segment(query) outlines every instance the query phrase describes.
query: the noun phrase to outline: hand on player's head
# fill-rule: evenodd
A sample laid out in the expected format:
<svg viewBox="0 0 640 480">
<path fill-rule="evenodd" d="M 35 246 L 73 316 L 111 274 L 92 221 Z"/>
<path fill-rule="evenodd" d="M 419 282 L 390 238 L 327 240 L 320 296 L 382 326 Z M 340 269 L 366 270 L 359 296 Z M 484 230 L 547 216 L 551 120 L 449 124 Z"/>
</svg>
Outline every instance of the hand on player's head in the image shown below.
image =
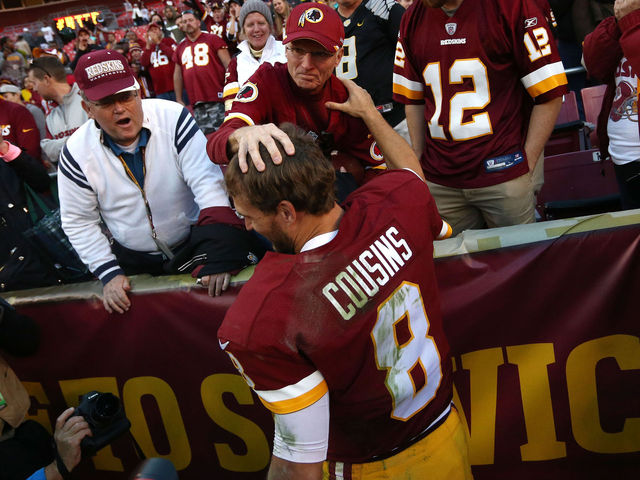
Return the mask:
<svg viewBox="0 0 640 480">
<path fill-rule="evenodd" d="M 287 134 L 271 123 L 264 125 L 259 125 L 244 127 L 235 131 L 232 136 L 237 143 L 238 162 L 242 172 L 246 173 L 249 169 L 247 156 L 259 172 L 265 170 L 265 163 L 260 154 L 260 144 L 264 145 L 268 152 L 274 164 L 281 164 L 282 158 L 275 141 L 280 142 L 286 154 L 291 155 L 295 154 L 295 149 Z"/>
</svg>

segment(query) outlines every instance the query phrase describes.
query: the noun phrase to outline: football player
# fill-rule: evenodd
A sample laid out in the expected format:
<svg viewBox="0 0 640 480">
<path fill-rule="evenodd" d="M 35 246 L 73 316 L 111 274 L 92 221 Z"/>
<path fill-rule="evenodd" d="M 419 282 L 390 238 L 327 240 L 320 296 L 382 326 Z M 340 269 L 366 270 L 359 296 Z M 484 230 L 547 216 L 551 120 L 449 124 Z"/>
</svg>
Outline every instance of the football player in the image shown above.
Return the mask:
<svg viewBox="0 0 640 480">
<path fill-rule="evenodd" d="M 418 160 L 408 144 L 384 121 L 367 93 L 350 80 L 344 80 L 350 97 L 344 104 L 329 102 L 328 107 L 362 118 L 386 155 L 397 168 L 377 176 L 351 194 L 343 208 L 336 203 L 333 191 L 334 169 L 305 131 L 286 129 L 296 151 L 289 156 L 280 145 L 281 164 L 267 160 L 261 173 L 252 164 L 244 174 L 235 156 L 224 177 L 238 213 L 244 216 L 245 225 L 271 240 L 277 252 L 266 255 L 228 312 L 218 333 L 220 345 L 264 404 L 275 416 L 275 437 L 268 479 L 318 479 L 323 478 L 376 479 L 419 478 L 455 480 L 471 478 L 465 433 L 456 410 L 452 405 L 451 361 L 443 329 L 433 259 L 433 240 L 449 235 L 449 226 L 441 219 L 422 176 Z"/>
</svg>

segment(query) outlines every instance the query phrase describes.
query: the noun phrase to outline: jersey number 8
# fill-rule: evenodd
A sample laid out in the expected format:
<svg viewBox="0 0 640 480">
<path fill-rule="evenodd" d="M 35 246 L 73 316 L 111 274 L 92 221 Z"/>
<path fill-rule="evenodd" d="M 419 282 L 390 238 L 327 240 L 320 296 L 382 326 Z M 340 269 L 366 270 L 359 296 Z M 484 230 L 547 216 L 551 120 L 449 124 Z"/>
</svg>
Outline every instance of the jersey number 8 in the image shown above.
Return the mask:
<svg viewBox="0 0 640 480">
<path fill-rule="evenodd" d="M 442 377 L 439 353 L 433 337 L 429 336 L 429 322 L 424 306 L 419 286 L 408 282 L 404 282 L 379 306 L 377 320 L 372 330 L 371 335 L 375 348 L 376 363 L 379 370 L 388 370 L 385 384 L 393 400 L 392 418 L 405 421 L 424 408 L 435 396 Z M 407 339 L 401 338 L 398 331 L 403 328 L 408 332 Z"/>
</svg>

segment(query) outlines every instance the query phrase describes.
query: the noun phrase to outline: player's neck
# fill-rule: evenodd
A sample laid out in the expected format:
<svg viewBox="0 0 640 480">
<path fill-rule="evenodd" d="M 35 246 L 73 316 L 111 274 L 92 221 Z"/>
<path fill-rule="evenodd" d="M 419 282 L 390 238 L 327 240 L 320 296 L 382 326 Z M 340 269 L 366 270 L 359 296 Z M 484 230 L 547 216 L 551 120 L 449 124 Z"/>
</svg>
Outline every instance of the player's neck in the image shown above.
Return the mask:
<svg viewBox="0 0 640 480">
<path fill-rule="evenodd" d="M 314 215 L 306 214 L 299 232 L 294 241 L 294 252 L 299 253 L 304 245 L 312 239 L 320 235 L 337 230 L 344 211 L 336 202 L 334 206 L 328 213 L 320 215 Z"/>
</svg>

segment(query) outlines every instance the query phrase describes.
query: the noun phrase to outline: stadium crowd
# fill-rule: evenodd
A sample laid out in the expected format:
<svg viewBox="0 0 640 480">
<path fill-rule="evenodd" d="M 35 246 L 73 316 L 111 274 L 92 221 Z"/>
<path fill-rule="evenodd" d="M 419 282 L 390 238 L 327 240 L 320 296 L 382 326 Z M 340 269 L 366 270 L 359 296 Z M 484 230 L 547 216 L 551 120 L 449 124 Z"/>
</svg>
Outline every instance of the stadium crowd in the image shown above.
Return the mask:
<svg viewBox="0 0 640 480">
<path fill-rule="evenodd" d="M 267 250 L 275 250 L 256 280 L 279 289 L 244 289 L 219 334 L 233 361 L 277 419 L 272 472 L 299 478 L 318 478 L 323 460 L 330 457 L 334 476 L 346 465 L 366 464 L 371 473 L 382 459 L 393 457 L 403 472 L 439 472 L 441 478 L 471 478 L 464 436 L 450 399 L 451 386 L 431 259 L 432 241 L 471 229 L 534 223 L 535 196 L 541 187 L 545 145 L 553 129 L 569 84 L 554 35 L 555 18 L 547 0 L 472 2 L 461 0 L 422 0 L 414 4 L 389 0 L 338 0 L 336 4 L 229 0 L 224 3 L 201 1 L 176 5 L 169 1 L 153 11 L 140 2 L 129 6 L 133 29 L 115 31 L 89 21 L 76 31 L 70 48 L 50 28 L 0 40 L 0 292 L 97 278 L 102 282 L 104 308 L 122 314 L 131 307 L 129 275 L 189 273 L 213 296 L 222 295 L 235 271 L 260 262 Z M 339 389 L 341 372 L 322 370 L 328 351 L 339 355 L 344 349 L 325 338 L 303 351 L 299 348 L 265 349 L 284 367 L 278 372 L 256 359 L 271 332 L 244 336 L 272 310 L 253 311 L 252 300 L 263 295 L 276 311 L 296 296 L 297 284 L 279 283 L 291 271 L 309 271 L 335 309 L 320 314 L 336 331 L 359 310 L 357 298 L 345 308 L 334 299 L 342 277 L 372 298 L 389 280 L 403 296 L 422 302 L 420 289 L 392 277 L 398 272 L 382 261 L 366 273 L 356 259 L 333 281 L 312 269 L 315 256 L 329 243 L 336 250 L 373 258 L 381 241 L 394 250 L 400 266 L 407 263 L 428 304 L 432 344 L 426 341 L 420 359 L 424 385 L 411 387 L 421 394 L 408 398 L 405 391 L 389 390 L 394 399 L 393 419 L 413 420 L 399 428 L 382 408 L 373 421 L 395 444 L 389 449 L 363 443 L 329 439 L 328 428 L 346 438 L 363 434 L 348 421 L 352 413 L 328 402 L 328 394 L 350 399 L 348 386 Z M 603 154 L 613 157 L 624 208 L 640 208 L 640 141 L 637 74 L 640 68 L 640 0 L 615 0 L 611 15 L 585 35 L 584 61 L 588 72 L 608 85 L 600 132 L 606 139 Z M 33 478 L 60 478 L 79 463 L 78 442 L 90 429 L 68 410 L 58 418 L 56 440 L 74 453 L 42 466 Z M 412 458 L 414 448 L 424 448 L 447 428 L 452 432 L 447 444 L 448 460 L 426 464 Z M 370 228 L 370 224 L 397 222 L 370 246 L 360 236 Z M 354 342 L 384 333 L 385 321 L 375 320 Z M 287 324 L 282 326 L 294 345 L 306 327 Z M 353 372 L 354 382 L 376 377 L 378 368 Z M 300 256 L 299 265 L 284 268 L 283 254 Z M 343 262 L 342 256 L 327 253 L 325 267 Z M 442 381 L 441 390 L 431 392 L 432 374 Z M 295 159 L 301 166 L 275 174 Z M 417 309 L 413 326 L 427 311 Z M 388 278 L 372 280 L 374 269 Z M 296 431 L 297 443 L 283 433 Z M 306 422 L 320 422 L 311 433 Z"/>
<path fill-rule="evenodd" d="M 438 53 L 448 40 L 427 52 L 411 35 L 428 21 L 420 5 L 414 6 L 412 16 L 404 15 L 406 5 L 389 0 L 340 0 L 334 5 L 322 6 L 339 14 L 340 43 L 332 46 L 339 53 L 321 68 L 317 87 L 304 86 L 309 67 L 303 60 L 309 52 L 315 66 L 331 56 L 307 47 L 314 43 L 301 38 L 285 49 L 287 20 L 294 5 L 282 0 L 272 4 L 257 0 L 175 4 L 170 0 L 149 10 L 143 3 L 126 5 L 131 28 L 110 30 L 101 22 L 84 21 L 65 46 L 68 32 L 55 33 L 50 26 L 16 37 L 1 37 L 0 84 L 3 150 L 21 152 L 10 165 L 11 204 L 25 205 L 11 230 L 15 237 L 3 250 L 0 291 L 86 278 L 81 275 L 60 275 L 62 271 L 89 263 L 93 274 L 100 277 L 85 255 L 71 267 L 43 254 L 31 241 L 17 241 L 25 232 L 32 237 L 46 211 L 57 211 L 58 189 L 33 191 L 28 179 L 45 169 L 53 176 L 70 170 L 68 165 L 58 171 L 58 162 L 69 138 L 92 116 L 77 84 L 77 66 L 85 56 L 107 49 L 121 54 L 135 77 L 139 99 L 166 99 L 186 106 L 199 128 L 209 137 L 207 151 L 212 162 L 223 165 L 240 149 L 253 157 L 260 142 L 273 151 L 273 139 L 282 141 L 282 135 L 270 125 L 289 121 L 311 132 L 338 172 L 339 199 L 384 169 L 384 157 L 361 123 L 349 116 L 327 110 L 323 104 L 334 96 L 343 100 L 345 91 L 339 79 L 351 79 L 368 91 L 382 115 L 412 146 L 419 157 L 441 214 L 452 225 L 454 234 L 469 229 L 535 222 L 535 196 L 542 183 L 544 149 L 567 89 L 557 46 L 567 45 L 567 40 L 553 41 L 555 18 L 546 0 L 523 2 L 522 11 L 514 15 L 544 18 L 533 36 L 524 35 L 529 43 L 508 45 L 513 59 L 503 65 L 490 59 L 501 52 L 488 51 L 484 81 L 470 64 L 464 67 L 471 73 L 451 73 L 450 85 L 441 83 L 439 68 L 463 67 L 456 57 Z M 601 22 L 609 28 L 606 38 L 587 35 L 585 61 L 593 77 L 609 83 L 607 110 L 616 87 L 630 87 L 629 93 L 638 92 L 632 66 L 634 52 L 622 54 L 623 43 L 616 47 L 630 77 L 616 83 L 613 64 L 605 71 L 593 60 L 602 42 L 617 44 L 623 24 L 630 31 L 635 11 L 624 20 Z M 624 208 L 637 208 L 637 139 L 613 135 L 614 142 L 603 141 L 603 155 L 613 148 Z M 461 2 L 425 0 L 426 8 L 442 6 L 443 15 L 451 18 Z M 477 91 L 456 96 L 456 86 L 467 74 Z M 466 29 L 464 19 L 445 24 L 449 37 Z M 634 133 L 624 122 L 609 123 L 609 129 L 627 136 Z M 118 241 L 100 216 L 97 221 L 114 248 Z M 606 139 L 608 111 L 601 115 L 599 134 Z M 489 83 L 503 92 L 499 97 L 481 89 Z M 637 121 L 637 107 L 630 106 L 630 125 Z M 613 2 L 600 2 L 603 11 L 613 13 Z M 64 239 L 61 249 L 79 250 L 72 237 L 72 249 Z M 30 207 L 37 196 L 46 208 Z M 586 36 L 589 27 L 582 24 L 575 30 Z M 31 168 L 16 168 L 25 156 Z M 513 76 L 502 73 L 511 67 L 520 72 Z M 486 113 L 467 113 L 486 105 Z M 127 249 L 136 243 L 130 240 L 121 245 Z M 568 30 L 563 23 L 556 32 Z M 451 101 L 450 112 L 442 107 Z M 28 274 L 34 269 L 45 274 Z"/>
</svg>

